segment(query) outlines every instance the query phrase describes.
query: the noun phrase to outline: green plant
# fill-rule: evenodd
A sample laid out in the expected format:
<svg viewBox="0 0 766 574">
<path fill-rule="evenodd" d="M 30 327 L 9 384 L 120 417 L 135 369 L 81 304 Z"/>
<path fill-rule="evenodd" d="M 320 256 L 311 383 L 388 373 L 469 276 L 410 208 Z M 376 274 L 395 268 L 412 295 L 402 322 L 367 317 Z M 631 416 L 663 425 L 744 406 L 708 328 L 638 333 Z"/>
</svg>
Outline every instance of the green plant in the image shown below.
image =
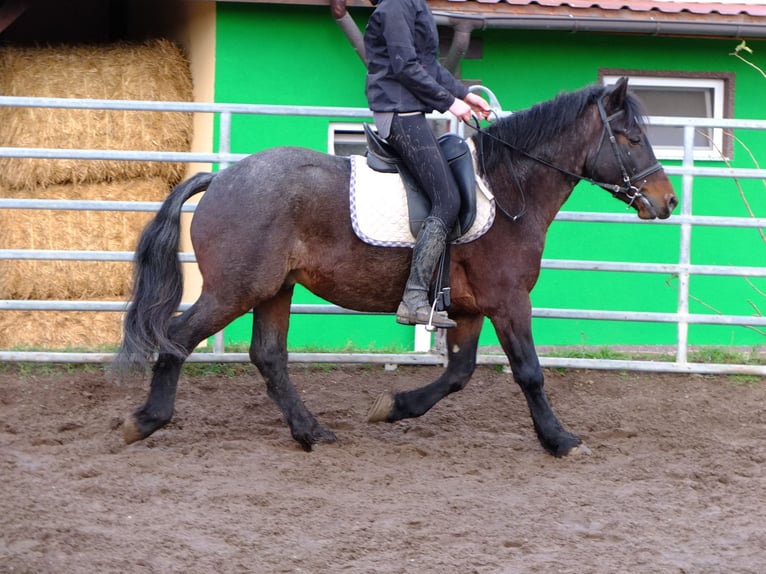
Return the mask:
<svg viewBox="0 0 766 574">
<path fill-rule="evenodd" d="M 49 363 L 27 362 L 9 362 L 0 364 L 0 373 L 7 374 L 12 374 L 21 377 L 48 376 L 60 374 L 85 373 L 96 373 L 105 371 L 105 366 L 101 364 L 85 363 Z"/>
<path fill-rule="evenodd" d="M 740 60 L 749 66 L 753 68 L 759 72 L 766 79 L 766 72 L 761 68 L 742 55 L 742 52 L 745 52 L 751 55 L 755 52 L 748 46 L 745 40 L 743 40 L 735 47 L 734 52 L 731 52 L 730 55 Z"/>
<path fill-rule="evenodd" d="M 743 385 L 741 386 L 758 384 L 764 381 L 763 377 L 752 375 L 730 375 L 729 377 L 732 382 L 736 385 Z"/>
<path fill-rule="evenodd" d="M 758 353 L 754 352 L 749 353 L 733 350 L 731 348 L 711 347 L 703 347 L 694 350 L 690 353 L 689 357 L 692 362 L 722 364 L 762 364 L 766 362 Z"/>
<path fill-rule="evenodd" d="M 249 363 L 206 363 L 188 362 L 184 364 L 183 373 L 189 376 L 203 376 L 208 375 L 229 378 L 238 376 L 256 374 L 255 367 Z"/>
</svg>

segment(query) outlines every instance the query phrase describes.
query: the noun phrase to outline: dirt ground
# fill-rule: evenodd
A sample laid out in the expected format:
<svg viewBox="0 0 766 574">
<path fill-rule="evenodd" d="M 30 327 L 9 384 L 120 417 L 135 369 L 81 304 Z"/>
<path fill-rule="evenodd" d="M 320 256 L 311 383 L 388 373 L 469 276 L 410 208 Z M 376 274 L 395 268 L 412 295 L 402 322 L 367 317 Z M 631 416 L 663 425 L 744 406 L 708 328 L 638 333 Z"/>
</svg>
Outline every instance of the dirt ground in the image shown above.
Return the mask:
<svg viewBox="0 0 766 574">
<path fill-rule="evenodd" d="M 293 376 L 311 410 L 339 436 L 339 442 L 305 453 L 296 445 L 256 374 L 183 376 L 173 424 L 141 443 L 125 446 L 119 427 L 122 417 L 145 399 L 146 381 L 115 384 L 99 372 L 28 373 L 7 365 L 0 373 L 0 572 L 7 573 L 404 573 L 762 573 L 766 559 L 766 384 L 758 378 L 547 370 L 548 393 L 562 421 L 585 439 L 593 454 L 556 459 L 541 451 L 521 394 L 509 376 L 489 367 L 480 368 L 467 389 L 444 400 L 422 418 L 391 424 L 367 424 L 366 411 L 381 391 L 412 388 L 433 380 L 438 368 L 408 367 L 389 372 L 380 367 L 292 367 Z"/>
</svg>

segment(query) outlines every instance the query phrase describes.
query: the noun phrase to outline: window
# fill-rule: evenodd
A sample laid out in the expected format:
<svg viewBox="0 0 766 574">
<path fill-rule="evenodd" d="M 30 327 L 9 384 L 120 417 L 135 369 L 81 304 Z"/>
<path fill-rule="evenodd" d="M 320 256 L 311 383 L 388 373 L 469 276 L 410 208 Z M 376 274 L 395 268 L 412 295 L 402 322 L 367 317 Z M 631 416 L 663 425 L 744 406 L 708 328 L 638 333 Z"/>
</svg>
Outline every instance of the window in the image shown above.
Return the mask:
<svg viewBox="0 0 766 574">
<path fill-rule="evenodd" d="M 362 123 L 344 123 L 330 122 L 328 129 L 328 153 L 341 156 L 358 155 L 365 155 L 367 150 L 366 138 Z M 431 125 L 434 132 L 437 137 L 450 130 L 450 119 L 431 119 Z"/>
<path fill-rule="evenodd" d="M 733 103 L 731 95 L 734 81 L 733 74 L 708 74 L 700 75 L 673 73 L 655 75 L 645 72 L 609 70 L 600 72 L 601 80 L 604 84 L 614 84 L 621 76 L 628 76 L 630 88 L 641 100 L 649 116 L 666 116 L 722 119 L 733 116 Z M 732 152 L 732 141 L 721 128 L 699 127 L 696 131 L 694 141 L 694 159 L 699 160 L 720 160 L 722 155 L 728 158 Z M 658 159 L 679 159 L 683 157 L 683 127 L 649 125 L 647 132 Z"/>
<path fill-rule="evenodd" d="M 364 155 L 366 150 L 366 141 L 362 123 L 329 123 L 328 136 L 328 153 L 341 156 L 360 155 Z"/>
</svg>

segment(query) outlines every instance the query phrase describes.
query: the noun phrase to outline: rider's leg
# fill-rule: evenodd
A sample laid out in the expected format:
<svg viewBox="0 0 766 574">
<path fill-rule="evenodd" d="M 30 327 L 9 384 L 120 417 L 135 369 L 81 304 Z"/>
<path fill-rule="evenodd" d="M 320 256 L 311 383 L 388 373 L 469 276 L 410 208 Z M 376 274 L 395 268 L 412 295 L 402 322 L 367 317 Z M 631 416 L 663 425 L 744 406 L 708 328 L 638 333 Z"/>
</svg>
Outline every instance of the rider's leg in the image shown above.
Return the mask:
<svg viewBox="0 0 766 574">
<path fill-rule="evenodd" d="M 456 324 L 443 313 L 432 315 L 427 293 L 436 267 L 445 247 L 447 234 L 457 220 L 460 202 L 456 183 L 448 165 L 442 154 L 437 141 L 424 115 L 419 113 L 412 115 L 395 114 L 388 141 L 400 154 L 405 164 L 432 201 L 431 213 L 424 223 L 416 239 L 410 273 L 397 314 L 397 321 L 404 324 L 431 324 L 437 327 L 449 328 Z"/>
<path fill-rule="evenodd" d="M 402 299 L 397 311 L 397 322 L 410 325 L 419 324 L 430 324 L 436 327 L 443 328 L 455 327 L 456 323 L 447 317 L 445 313 L 433 313 L 428 298 L 428 291 L 436 266 L 445 247 L 446 236 L 447 232 L 444 223 L 437 217 L 429 216 L 425 221 L 418 235 L 414 248 L 410 272 Z"/>
</svg>

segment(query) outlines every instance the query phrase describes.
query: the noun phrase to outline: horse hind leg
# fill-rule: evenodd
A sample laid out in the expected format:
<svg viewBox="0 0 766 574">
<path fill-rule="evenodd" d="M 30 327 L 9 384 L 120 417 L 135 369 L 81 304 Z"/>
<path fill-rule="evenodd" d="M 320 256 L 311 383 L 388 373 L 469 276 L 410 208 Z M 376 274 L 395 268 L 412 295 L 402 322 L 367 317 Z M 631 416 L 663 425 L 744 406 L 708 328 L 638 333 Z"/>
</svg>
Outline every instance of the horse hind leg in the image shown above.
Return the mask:
<svg viewBox="0 0 766 574">
<path fill-rule="evenodd" d="M 174 406 L 178 380 L 181 368 L 185 358 L 169 353 L 160 353 L 152 369 L 152 378 L 149 394 L 144 404 L 127 417 L 123 424 L 123 433 L 126 444 L 130 444 L 146 438 L 170 422 L 174 413 Z"/>
<path fill-rule="evenodd" d="M 134 411 L 123 423 L 124 440 L 128 444 L 144 439 L 170 422 L 173 416 L 178 381 L 182 366 L 188 356 L 199 343 L 217 332 L 242 313 L 231 310 L 222 310 L 212 298 L 203 294 L 197 302 L 186 311 L 171 320 L 168 331 L 170 341 L 177 344 L 183 351 L 182 356 L 175 352 L 160 351 L 153 367 L 149 393 L 145 403 Z"/>
<path fill-rule="evenodd" d="M 483 317 L 461 317 L 457 327 L 447 332 L 448 359 L 447 368 L 437 380 L 420 388 L 393 394 L 388 392 L 380 395 L 368 413 L 368 422 L 393 422 L 401 419 L 418 417 L 424 414 L 449 394 L 462 390 L 468 383 L 476 368 L 476 355 Z"/>
<path fill-rule="evenodd" d="M 289 326 L 290 306 L 293 290 L 291 286 L 282 290 L 273 298 L 257 306 L 253 311 L 253 333 L 249 357 L 259 370 L 266 383 L 268 395 L 277 405 L 282 412 L 293 437 L 305 451 L 311 451 L 314 444 L 336 441 L 336 435 L 319 423 L 300 398 L 288 374 L 287 330 Z"/>
</svg>

